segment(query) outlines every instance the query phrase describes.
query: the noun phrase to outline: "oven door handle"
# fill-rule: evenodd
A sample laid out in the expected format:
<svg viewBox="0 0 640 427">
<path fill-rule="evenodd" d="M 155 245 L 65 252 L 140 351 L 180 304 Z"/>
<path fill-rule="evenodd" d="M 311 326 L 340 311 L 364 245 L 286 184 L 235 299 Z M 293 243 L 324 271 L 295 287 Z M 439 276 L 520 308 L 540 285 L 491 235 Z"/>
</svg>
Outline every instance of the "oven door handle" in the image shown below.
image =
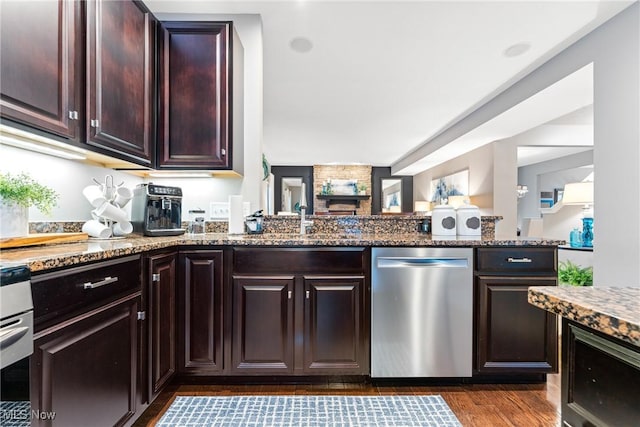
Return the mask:
<svg viewBox="0 0 640 427">
<path fill-rule="evenodd" d="M 29 330 L 28 325 L 23 327 L 13 327 L 0 331 L 0 349 L 4 349 L 7 348 L 27 334 Z"/>
</svg>

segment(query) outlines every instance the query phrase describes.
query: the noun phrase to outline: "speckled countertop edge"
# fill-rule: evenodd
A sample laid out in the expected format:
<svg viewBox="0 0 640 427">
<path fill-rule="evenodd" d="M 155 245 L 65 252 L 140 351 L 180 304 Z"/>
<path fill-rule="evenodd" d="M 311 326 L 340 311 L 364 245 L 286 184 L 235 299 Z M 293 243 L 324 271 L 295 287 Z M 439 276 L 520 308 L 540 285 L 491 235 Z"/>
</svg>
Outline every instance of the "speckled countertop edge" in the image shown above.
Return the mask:
<svg viewBox="0 0 640 427">
<path fill-rule="evenodd" d="M 532 239 L 524 240 L 467 239 L 439 240 L 432 240 L 430 235 L 414 233 L 406 234 L 321 234 L 298 235 L 292 234 L 231 235 L 224 233 L 208 233 L 200 237 L 194 238 L 186 235 L 161 237 L 147 237 L 135 235 L 119 240 L 92 240 L 76 243 L 37 246 L 25 248 L 4 250 L 0 252 L 0 266 L 26 264 L 33 272 L 37 272 L 122 256 L 146 252 L 169 247 L 201 245 L 206 246 L 342 246 L 461 246 L 466 247 L 489 246 L 557 246 L 565 241 Z"/>
<path fill-rule="evenodd" d="M 624 287 L 582 287 L 560 286 L 558 287 L 530 287 L 528 291 L 528 302 L 535 306 L 559 315 L 593 329 L 640 347 L 640 288 Z"/>
</svg>

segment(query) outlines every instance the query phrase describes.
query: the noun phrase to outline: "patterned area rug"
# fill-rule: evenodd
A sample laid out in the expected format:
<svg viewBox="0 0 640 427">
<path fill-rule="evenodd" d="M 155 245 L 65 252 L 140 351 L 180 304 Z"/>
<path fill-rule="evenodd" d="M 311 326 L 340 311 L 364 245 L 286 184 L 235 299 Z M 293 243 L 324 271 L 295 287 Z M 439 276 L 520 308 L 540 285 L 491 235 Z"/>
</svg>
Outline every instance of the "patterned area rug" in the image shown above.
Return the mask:
<svg viewBox="0 0 640 427">
<path fill-rule="evenodd" d="M 442 397 L 438 395 L 426 396 L 214 396 L 177 396 L 173 402 L 158 422 L 155 427 L 198 426 L 333 426 L 457 426 L 461 425 Z"/>
</svg>

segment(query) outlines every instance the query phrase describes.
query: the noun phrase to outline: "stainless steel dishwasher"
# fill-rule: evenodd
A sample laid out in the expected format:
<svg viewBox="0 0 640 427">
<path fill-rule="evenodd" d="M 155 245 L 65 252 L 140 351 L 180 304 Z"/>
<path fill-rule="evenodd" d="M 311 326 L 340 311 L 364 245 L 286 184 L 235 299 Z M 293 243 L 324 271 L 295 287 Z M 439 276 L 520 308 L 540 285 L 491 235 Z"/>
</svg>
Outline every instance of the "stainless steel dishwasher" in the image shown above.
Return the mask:
<svg viewBox="0 0 640 427">
<path fill-rule="evenodd" d="M 372 332 L 371 377 L 376 378 L 443 377 L 470 377 L 472 372 L 473 284 L 473 253 L 471 248 L 372 248 Z"/>
</svg>

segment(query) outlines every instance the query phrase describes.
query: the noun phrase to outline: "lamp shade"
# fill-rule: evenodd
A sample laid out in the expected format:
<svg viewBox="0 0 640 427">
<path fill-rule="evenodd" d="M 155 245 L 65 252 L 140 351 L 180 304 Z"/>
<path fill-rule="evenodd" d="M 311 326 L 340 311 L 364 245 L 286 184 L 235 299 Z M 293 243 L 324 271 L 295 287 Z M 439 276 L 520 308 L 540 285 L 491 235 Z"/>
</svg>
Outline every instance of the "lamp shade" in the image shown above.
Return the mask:
<svg viewBox="0 0 640 427">
<path fill-rule="evenodd" d="M 588 205 L 593 204 L 594 198 L 593 181 L 588 182 L 578 182 L 565 184 L 564 191 L 562 199 L 562 203 L 566 205 Z"/>
<path fill-rule="evenodd" d="M 419 200 L 414 202 L 414 212 L 427 212 L 431 209 L 431 203 L 432 202 Z"/>
</svg>

